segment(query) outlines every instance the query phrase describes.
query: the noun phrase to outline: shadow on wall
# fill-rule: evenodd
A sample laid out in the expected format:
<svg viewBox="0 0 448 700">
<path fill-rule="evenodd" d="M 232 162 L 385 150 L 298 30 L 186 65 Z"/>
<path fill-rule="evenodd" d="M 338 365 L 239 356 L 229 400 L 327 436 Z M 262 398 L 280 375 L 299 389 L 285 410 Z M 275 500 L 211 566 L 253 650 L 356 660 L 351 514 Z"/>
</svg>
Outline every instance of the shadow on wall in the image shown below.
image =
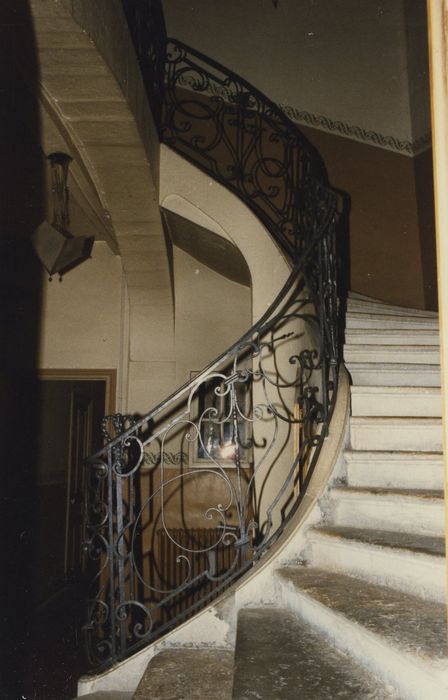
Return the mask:
<svg viewBox="0 0 448 700">
<path fill-rule="evenodd" d="M 38 396 L 37 365 L 42 272 L 31 244 L 30 235 L 44 216 L 44 187 L 43 160 L 40 148 L 39 112 L 34 88 L 38 80 L 38 70 L 32 24 L 28 0 L 2 0 L 0 7 L 1 56 L 0 67 L 1 182 L 0 217 L 1 312 L 0 325 L 0 388 L 2 443 L 2 483 L 1 487 L 2 541 L 2 587 L 1 594 L 2 652 L 0 694 L 5 700 L 22 697 L 22 682 L 26 672 L 30 647 L 33 603 L 33 540 L 36 474 L 35 461 L 38 425 L 37 404 Z"/>
</svg>

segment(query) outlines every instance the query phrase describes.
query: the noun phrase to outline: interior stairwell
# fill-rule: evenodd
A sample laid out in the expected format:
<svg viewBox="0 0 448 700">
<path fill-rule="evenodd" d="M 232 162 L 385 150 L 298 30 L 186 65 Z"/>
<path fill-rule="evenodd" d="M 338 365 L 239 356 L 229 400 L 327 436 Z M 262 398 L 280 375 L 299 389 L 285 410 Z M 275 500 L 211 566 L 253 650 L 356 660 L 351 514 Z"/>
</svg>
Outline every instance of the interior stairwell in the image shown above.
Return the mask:
<svg viewBox="0 0 448 700">
<path fill-rule="evenodd" d="M 340 482 L 331 488 L 321 504 L 322 518 L 319 526 L 308 529 L 306 548 L 297 554 L 302 563 L 276 571 L 281 607 L 244 609 L 239 613 L 232 694 L 222 695 L 235 700 L 256 698 L 387 698 L 446 698 L 448 691 L 445 606 L 444 517 L 441 442 L 441 413 L 437 314 L 398 308 L 354 294 L 348 300 L 345 361 L 353 381 L 351 392 L 350 442 L 344 453 L 345 473 Z M 143 691 L 147 678 L 135 698 L 168 698 L 163 689 L 154 695 L 150 670 L 148 695 Z M 192 690 L 180 697 L 195 697 Z"/>
<path fill-rule="evenodd" d="M 134 695 L 134 700 L 185 700 L 213 698 L 220 700 L 350 698 L 357 699 L 440 699 L 448 697 L 448 663 L 446 637 L 443 477 L 441 445 L 441 407 L 437 314 L 430 312 L 396 307 L 352 293 L 348 300 L 344 361 L 352 378 L 349 438 L 341 462 L 319 504 L 320 521 L 307 526 L 305 537 L 287 566 L 279 564 L 274 572 L 276 605 L 239 608 L 235 649 L 191 648 L 166 649 L 153 658 Z"/>
<path fill-rule="evenodd" d="M 339 368 L 336 233 L 340 230 L 335 198 L 319 155 L 278 108 L 241 77 L 160 31 L 141 33 L 142 20 L 153 19 L 151 2 L 144 9 L 123 3 L 149 94 L 155 93 L 160 142 L 207 177 L 206 191 L 224 187 L 261 221 L 292 271 L 266 312 L 236 344 L 142 418 L 118 415 L 116 436 L 88 460 L 91 492 L 86 507 L 87 544 L 101 568 L 88 601 L 87 631 L 98 675 L 79 679 L 79 696 L 99 700 L 216 700 L 353 698 L 357 700 L 447 698 L 448 692 L 446 637 L 443 476 L 438 318 L 433 312 L 397 307 L 353 293 L 347 301 L 344 359 L 351 381 L 351 413 L 342 451 L 315 490 L 313 477 L 329 443 L 340 444 L 345 427 L 334 423 L 347 373 Z M 232 520 L 220 497 L 204 511 L 217 517 L 224 536 L 236 546 L 235 566 L 216 579 L 216 600 L 204 596 L 201 605 L 171 616 L 166 625 L 162 613 L 191 583 L 161 590 L 140 564 L 152 552 L 138 534 L 144 530 L 143 513 L 151 510 L 153 499 L 162 490 L 199 456 L 177 451 L 182 444 L 170 429 L 187 428 L 209 458 L 208 470 L 222 476 L 229 467 L 233 476 L 224 478 L 240 519 Z M 280 472 L 272 471 L 275 487 L 264 510 L 256 501 L 257 483 L 271 449 L 269 441 L 256 440 L 247 496 L 243 489 L 244 459 L 244 422 L 262 421 L 263 410 L 291 427 Z M 194 403 L 209 380 L 219 377 L 216 396 L 229 396 L 231 410 L 214 423 L 231 423 L 229 444 L 233 465 L 222 464 L 200 431 L 207 409 L 194 415 Z M 143 507 L 136 498 L 145 462 L 161 467 L 160 486 L 144 494 Z M 274 374 L 273 387 L 289 389 L 284 416 L 276 411 L 278 397 L 256 395 Z M 239 412 L 238 384 L 246 384 L 256 406 L 252 416 Z M 181 458 L 173 479 L 164 476 L 169 444 Z M 213 580 L 212 556 L 208 557 L 196 581 Z M 178 562 L 203 550 L 179 546 Z M 276 349 L 290 372 L 285 380 L 275 358 Z M 296 502 L 285 517 L 281 498 Z M 294 424 L 301 424 L 297 444 L 292 445 Z M 276 371 L 262 366 L 268 353 Z M 197 181 L 187 182 L 198 198 Z"/>
</svg>

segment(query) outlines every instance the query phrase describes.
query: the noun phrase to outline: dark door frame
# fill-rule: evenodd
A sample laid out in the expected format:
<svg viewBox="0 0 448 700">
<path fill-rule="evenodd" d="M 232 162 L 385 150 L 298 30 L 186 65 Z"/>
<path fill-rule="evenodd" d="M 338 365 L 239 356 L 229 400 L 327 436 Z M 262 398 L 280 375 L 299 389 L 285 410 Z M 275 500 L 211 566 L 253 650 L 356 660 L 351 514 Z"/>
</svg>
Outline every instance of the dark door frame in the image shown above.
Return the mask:
<svg viewBox="0 0 448 700">
<path fill-rule="evenodd" d="M 45 380 L 68 381 L 105 381 L 105 415 L 116 413 L 116 401 L 117 369 L 58 369 L 40 369 L 38 373 L 38 379 Z"/>
<path fill-rule="evenodd" d="M 104 382 L 105 390 L 104 415 L 109 415 L 116 412 L 116 398 L 117 370 L 113 369 L 57 369 L 41 369 L 38 373 L 38 379 L 44 381 L 97 381 Z M 67 501 L 66 524 L 65 547 L 65 555 L 64 569 L 66 569 L 67 563 L 67 549 L 70 485 L 70 466 L 69 468 L 67 487 Z M 72 437 L 70 435 L 70 451 Z M 71 459 L 69 455 L 69 464 Z"/>
</svg>

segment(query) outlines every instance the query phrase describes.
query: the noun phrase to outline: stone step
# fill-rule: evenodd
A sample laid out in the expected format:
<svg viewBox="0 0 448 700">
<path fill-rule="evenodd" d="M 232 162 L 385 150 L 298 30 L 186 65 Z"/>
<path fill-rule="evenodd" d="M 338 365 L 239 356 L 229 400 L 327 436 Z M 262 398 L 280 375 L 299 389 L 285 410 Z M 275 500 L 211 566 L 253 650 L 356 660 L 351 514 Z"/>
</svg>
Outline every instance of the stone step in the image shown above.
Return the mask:
<svg viewBox="0 0 448 700">
<path fill-rule="evenodd" d="M 233 691 L 233 700 L 273 700 L 277 698 L 285 700 L 300 698 L 304 700 L 328 700 L 332 698 L 343 698 L 357 700 L 377 700 L 397 697 L 394 693 L 354 661 L 333 647 L 320 635 L 289 611 L 277 608 L 246 608 L 239 611 L 235 655 L 235 673 Z"/>
<path fill-rule="evenodd" d="M 420 365 L 399 363 L 378 363 L 374 362 L 366 363 L 356 363 L 352 362 L 348 368 L 354 384 L 368 386 L 405 386 L 440 387 L 441 383 L 440 368 L 439 364 L 431 365 Z"/>
<path fill-rule="evenodd" d="M 355 450 L 405 451 L 442 452 L 442 418 L 386 417 L 362 417 L 353 416 L 350 421 L 350 447 Z"/>
<path fill-rule="evenodd" d="M 347 293 L 347 297 L 351 299 L 356 299 L 366 301 L 370 301 L 384 304 L 388 303 L 375 297 L 373 297 L 351 290 L 350 289 Z"/>
<path fill-rule="evenodd" d="M 81 696 L 84 700 L 133 700 L 134 696 L 134 692 L 118 691 L 98 691 Z"/>
<path fill-rule="evenodd" d="M 389 416 L 412 417 L 441 417 L 442 405 L 440 388 L 434 387 L 359 386 L 351 386 L 351 410 L 352 416 Z"/>
<path fill-rule="evenodd" d="M 415 329 L 429 329 L 437 331 L 439 327 L 438 318 L 409 316 L 405 315 L 391 315 L 375 313 L 369 313 L 351 312 L 346 315 L 346 329 L 353 329 L 359 328 L 370 329 Z"/>
<path fill-rule="evenodd" d="M 333 526 L 379 529 L 421 535 L 444 537 L 445 532 L 444 511 L 444 496 L 442 491 L 399 489 L 381 489 L 345 487 L 334 487 L 330 492 L 327 504 L 327 522 Z"/>
<path fill-rule="evenodd" d="M 444 482 L 444 468 L 443 455 L 438 452 L 426 452 L 375 451 L 345 450 L 344 455 L 347 467 L 347 482 L 349 486 L 359 487 L 417 489 L 443 490 Z"/>
<path fill-rule="evenodd" d="M 448 653 L 446 641 L 447 629 L 445 605 L 424 600 L 408 594 L 341 574 L 312 567 L 288 567 L 276 571 L 283 606 L 321 633 L 333 644 L 363 664 L 380 678 L 396 688 L 399 698 L 409 700 L 445 700 L 448 696 Z"/>
<path fill-rule="evenodd" d="M 444 602 L 446 594 L 445 545 L 444 537 L 434 537 L 395 532 L 348 527 L 329 526 L 312 528 L 308 531 L 307 540 L 310 546 L 306 560 L 312 565 L 358 577 L 394 588 L 430 600 Z"/>
<path fill-rule="evenodd" d="M 377 328 L 369 329 L 355 328 L 345 332 L 345 338 L 346 344 L 395 345 L 439 345 L 439 332 L 432 329 L 383 329 Z"/>
<path fill-rule="evenodd" d="M 350 289 L 347 293 L 347 297 L 352 299 L 356 299 L 360 300 L 369 301 L 380 303 L 388 303 L 375 297 L 373 297 L 351 290 Z"/>
<path fill-rule="evenodd" d="M 230 700 L 232 696 L 232 688 L 234 653 L 228 649 L 180 648 L 163 650 L 151 660 L 134 695 L 134 700 L 204 700 L 208 698 L 215 700 Z"/>
<path fill-rule="evenodd" d="M 396 363 L 436 365 L 440 362 L 440 350 L 439 345 L 405 345 L 407 346 L 366 344 L 361 345 L 355 344 L 345 344 L 343 353 L 345 361 L 348 365 L 349 372 L 351 362 L 358 363 Z"/>
<path fill-rule="evenodd" d="M 378 313 L 390 315 L 405 315 L 432 318 L 438 318 L 438 313 L 434 311 L 404 307 L 389 304 L 380 300 L 351 298 L 350 295 L 347 300 L 347 311 L 349 312 L 353 311 L 361 313 Z"/>
</svg>

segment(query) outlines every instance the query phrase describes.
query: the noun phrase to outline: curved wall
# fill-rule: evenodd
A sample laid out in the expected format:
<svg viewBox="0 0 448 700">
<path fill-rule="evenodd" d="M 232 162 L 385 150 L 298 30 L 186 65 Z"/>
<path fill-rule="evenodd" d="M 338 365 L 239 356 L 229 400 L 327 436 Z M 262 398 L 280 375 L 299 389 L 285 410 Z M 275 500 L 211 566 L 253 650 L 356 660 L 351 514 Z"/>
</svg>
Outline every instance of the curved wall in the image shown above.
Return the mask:
<svg viewBox="0 0 448 700">
<path fill-rule="evenodd" d="M 162 145 L 160 157 L 160 202 L 166 210 L 173 206 L 176 213 L 187 218 L 193 215 L 197 223 L 225 236 L 237 247 L 246 260 L 252 280 L 252 322 L 256 323 L 268 308 L 284 285 L 291 271 L 290 266 L 259 219 L 233 194 L 166 146 Z M 264 412 L 263 420 L 254 422 L 255 444 L 275 442 L 270 458 L 257 472 L 256 484 L 259 521 L 264 524 L 267 511 L 292 466 L 295 434 L 289 423 L 279 420 L 278 425 L 270 412 Z M 264 369 L 274 378 L 281 367 L 282 380 L 293 382 L 296 376 L 296 365 L 289 363 L 289 357 L 310 345 L 309 329 L 299 320 L 289 320 L 281 330 L 286 333 L 292 330 L 295 335 L 275 346 L 274 352 L 265 348 Z M 253 398 L 254 405 L 265 405 L 267 398 L 278 408 L 282 406 L 282 397 L 290 407 L 294 402 L 294 389 L 278 390 L 273 384 L 254 381 Z M 279 524 L 281 517 L 281 507 L 286 499 L 280 502 L 274 513 L 274 527 Z M 254 460 L 256 465 L 260 461 L 266 448 L 254 448 Z M 252 365 L 256 369 L 259 358 L 255 358 Z"/>
</svg>

